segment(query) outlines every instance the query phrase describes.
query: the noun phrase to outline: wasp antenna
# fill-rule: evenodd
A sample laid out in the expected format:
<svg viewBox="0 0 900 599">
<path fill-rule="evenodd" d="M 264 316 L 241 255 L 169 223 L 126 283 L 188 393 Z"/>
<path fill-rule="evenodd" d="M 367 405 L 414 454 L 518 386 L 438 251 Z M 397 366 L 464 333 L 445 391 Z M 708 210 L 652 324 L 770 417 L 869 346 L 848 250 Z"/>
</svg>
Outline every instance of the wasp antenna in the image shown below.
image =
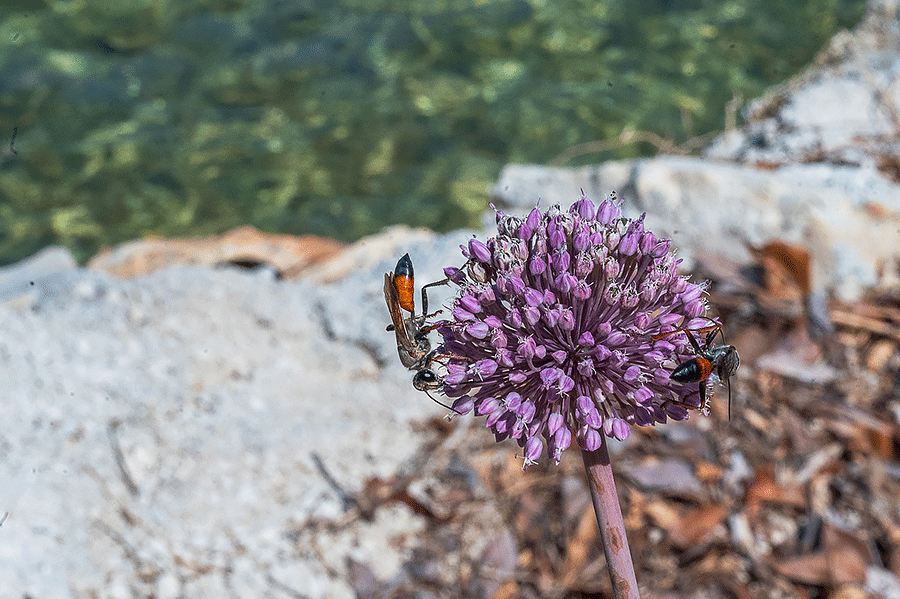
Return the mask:
<svg viewBox="0 0 900 599">
<path fill-rule="evenodd" d="M 722 344 L 727 344 L 724 334 L 724 329 L 722 325 L 720 324 L 721 325 L 717 325 L 717 331 L 722 340 Z"/>
<path fill-rule="evenodd" d="M 711 328 L 705 339 L 704 344 L 706 347 L 710 347 L 714 341 L 717 334 L 721 332 L 721 328 L 717 326 Z M 724 343 L 724 337 L 723 340 Z"/>
<path fill-rule="evenodd" d="M 711 335 L 708 340 L 708 344 L 711 344 L 715 337 L 715 333 L 718 333 L 722 338 L 723 345 L 726 343 L 724 335 L 724 330 L 722 324 L 718 322 L 714 319 L 707 316 L 702 317 L 712 323 L 711 331 Z"/>
<path fill-rule="evenodd" d="M 731 384 L 730 379 L 731 378 L 727 379 L 728 393 L 728 417 L 729 423 L 731 420 L 731 401 L 732 397 L 731 390 Z"/>
<path fill-rule="evenodd" d="M 431 400 L 454 413 L 458 415 L 463 415 L 462 414 L 450 406 L 447 405 L 436 399 L 426 390 L 425 392 Z"/>
</svg>

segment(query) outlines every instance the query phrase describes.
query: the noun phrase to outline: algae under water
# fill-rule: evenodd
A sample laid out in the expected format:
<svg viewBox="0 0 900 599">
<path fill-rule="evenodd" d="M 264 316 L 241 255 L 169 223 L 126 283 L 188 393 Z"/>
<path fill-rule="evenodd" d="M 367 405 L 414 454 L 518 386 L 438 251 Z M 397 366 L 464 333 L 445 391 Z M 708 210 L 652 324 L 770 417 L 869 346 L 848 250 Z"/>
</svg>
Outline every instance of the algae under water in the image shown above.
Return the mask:
<svg viewBox="0 0 900 599">
<path fill-rule="evenodd" d="M 506 162 L 547 162 L 579 143 L 616 138 L 626 128 L 650 131 L 676 142 L 723 128 L 725 105 L 737 94 L 748 100 L 803 68 L 837 30 L 853 26 L 863 14 L 864 0 L 749 1 L 693 0 L 503 0 L 485 1 L 237 0 L 132 2 L 50 0 L 0 7 L 0 140 L 18 126 L 17 155 L 0 166 L 0 264 L 22 258 L 51 243 L 65 244 L 83 261 L 102 246 L 150 235 L 202 235 L 249 223 L 269 231 L 319 234 L 351 241 L 395 222 L 446 230 L 475 223 L 488 202 L 487 190 Z M 653 154 L 653 146 L 636 144 L 575 158 L 571 165 Z"/>
</svg>

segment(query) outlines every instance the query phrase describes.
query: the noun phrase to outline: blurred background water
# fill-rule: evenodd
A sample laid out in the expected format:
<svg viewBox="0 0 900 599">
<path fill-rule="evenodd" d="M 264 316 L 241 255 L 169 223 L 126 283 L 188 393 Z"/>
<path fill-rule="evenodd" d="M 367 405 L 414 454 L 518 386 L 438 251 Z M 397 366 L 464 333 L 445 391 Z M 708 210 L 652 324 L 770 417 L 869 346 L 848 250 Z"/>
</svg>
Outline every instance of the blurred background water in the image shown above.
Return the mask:
<svg viewBox="0 0 900 599">
<path fill-rule="evenodd" d="M 863 14 L 865 0 L 274 0 L 4 0 L 0 10 L 0 265 L 17 260 L 53 243 L 65 244 L 82 261 L 104 246 L 153 234 L 166 236 L 211 234 L 249 223 L 268 231 L 321 234 L 350 242 L 394 222 L 425 226 L 441 231 L 476 223 L 488 200 L 487 189 L 507 162 L 582 164 L 656 153 L 653 136 L 676 144 L 724 128 L 728 102 L 737 107 L 803 68 L 836 31 L 853 26 Z M 578 144 L 615 139 L 629 130 L 651 133 L 638 143 L 610 144 L 601 151 Z"/>
</svg>

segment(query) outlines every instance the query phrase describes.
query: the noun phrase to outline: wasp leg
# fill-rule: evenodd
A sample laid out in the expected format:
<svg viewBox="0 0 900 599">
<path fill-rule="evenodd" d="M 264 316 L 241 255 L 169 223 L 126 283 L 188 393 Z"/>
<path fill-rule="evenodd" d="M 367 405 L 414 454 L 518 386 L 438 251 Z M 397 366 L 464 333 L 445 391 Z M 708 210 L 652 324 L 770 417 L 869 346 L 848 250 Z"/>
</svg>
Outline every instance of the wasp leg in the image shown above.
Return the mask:
<svg viewBox="0 0 900 599">
<path fill-rule="evenodd" d="M 436 354 L 432 358 L 432 360 L 447 359 L 456 359 L 465 361 L 469 362 L 473 361 L 471 357 L 454 354 Z"/>
<path fill-rule="evenodd" d="M 703 410 L 704 408 L 702 404 L 700 406 L 696 406 L 688 403 L 673 399 L 668 400 L 674 404 L 678 405 L 690 410 Z"/>
<path fill-rule="evenodd" d="M 439 328 L 444 325 L 444 321 L 439 323 L 436 323 L 419 329 L 419 333 L 428 333 Z M 440 313 L 440 311 L 434 313 L 435 315 Z"/>
<path fill-rule="evenodd" d="M 706 381 L 701 381 L 699 388 L 700 401 L 700 405 L 694 405 L 675 399 L 669 399 L 670 402 L 690 410 L 697 410 L 702 412 L 707 415 L 708 415 L 710 400 L 706 393 Z"/>
<path fill-rule="evenodd" d="M 704 415 L 708 415 L 709 410 L 710 406 L 710 399 L 711 398 L 707 397 L 706 391 L 707 385 L 705 380 L 700 382 L 699 390 L 702 408 Z"/>
<path fill-rule="evenodd" d="M 721 327 L 718 325 L 708 328 L 706 327 L 699 329 L 682 329 L 687 335 L 692 346 L 698 355 L 702 355 L 703 351 L 692 334 L 692 332 L 697 333 L 703 333 L 709 330 L 709 332 L 704 340 L 704 348 L 708 350 L 710 347 L 717 333 L 721 333 Z M 724 335 L 723 337 L 723 343 L 724 341 Z"/>
<path fill-rule="evenodd" d="M 420 317 L 420 319 L 424 324 L 424 321 L 430 318 L 432 318 L 444 312 L 442 311 L 444 310 L 438 310 L 434 312 L 429 314 L 422 313 L 424 314 Z M 428 330 L 435 330 L 432 328 Z"/>
<path fill-rule="evenodd" d="M 720 333 L 723 339 L 723 343 L 725 342 L 722 330 L 722 326 L 711 318 L 707 317 L 702 317 L 713 323 L 712 325 L 702 327 L 695 329 L 690 329 L 683 327 L 678 327 L 670 331 L 654 335 L 650 338 L 655 341 L 680 332 L 686 332 L 691 331 L 698 334 L 706 334 L 707 336 L 705 340 L 706 345 L 710 345 L 714 338 L 716 333 Z"/>
<path fill-rule="evenodd" d="M 440 311 L 434 313 L 430 315 L 428 313 L 428 300 L 426 290 L 427 288 L 442 285 L 447 285 L 450 281 L 449 277 L 442 280 L 430 283 L 423 286 L 421 291 L 422 295 L 422 308 L 423 320 L 430 317 L 440 313 Z"/>
<path fill-rule="evenodd" d="M 702 355 L 702 351 L 693 335 L 689 329 L 683 329 L 688 338 L 690 343 L 698 356 Z"/>
<path fill-rule="evenodd" d="M 428 300 L 426 292 L 426 288 L 450 284 L 451 280 L 451 276 L 444 279 L 427 284 L 422 287 L 422 303 L 423 309 L 422 311 L 423 315 L 423 320 L 440 313 L 442 311 L 438 311 L 432 314 L 428 315 Z M 473 261 L 469 260 L 459 269 L 462 270 Z"/>
<path fill-rule="evenodd" d="M 670 331 L 665 332 L 654 335 L 650 338 L 654 341 L 656 341 L 675 334 L 683 332 L 687 333 L 689 331 L 704 334 L 719 327 L 716 325 L 714 326 L 706 327 L 702 327 L 698 329 L 689 329 L 681 327 L 676 328 Z"/>
</svg>

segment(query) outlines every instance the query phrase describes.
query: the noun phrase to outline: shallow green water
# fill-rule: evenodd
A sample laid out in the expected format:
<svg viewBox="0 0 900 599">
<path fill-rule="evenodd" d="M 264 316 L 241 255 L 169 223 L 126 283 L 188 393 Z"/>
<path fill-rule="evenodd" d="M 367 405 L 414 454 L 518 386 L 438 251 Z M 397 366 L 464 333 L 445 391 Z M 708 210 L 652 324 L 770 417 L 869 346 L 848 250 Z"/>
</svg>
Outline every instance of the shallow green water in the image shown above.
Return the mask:
<svg viewBox="0 0 900 599">
<path fill-rule="evenodd" d="M 247 223 L 272 231 L 321 234 L 350 241 L 398 222 L 444 230 L 474 223 L 488 202 L 487 190 L 505 163 L 563 161 L 579 164 L 655 153 L 651 144 L 633 144 L 564 159 L 575 145 L 617 138 L 626 128 L 651 132 L 675 142 L 723 128 L 725 105 L 737 94 L 748 100 L 802 68 L 838 29 L 852 27 L 862 15 L 864 0 L 752 1 L 540 0 L 456 1 L 271 0 L 267 1 L 109 0 L 47 0 L 48 9 L 35 0 L 7 1 L 0 10 L 0 137 L 7 138 L 18 128 L 14 155 L 6 143 L 0 173 L 0 264 L 21 258 L 50 243 L 65 243 L 84 261 L 100 247 L 145 235 L 204 235 Z"/>
</svg>

